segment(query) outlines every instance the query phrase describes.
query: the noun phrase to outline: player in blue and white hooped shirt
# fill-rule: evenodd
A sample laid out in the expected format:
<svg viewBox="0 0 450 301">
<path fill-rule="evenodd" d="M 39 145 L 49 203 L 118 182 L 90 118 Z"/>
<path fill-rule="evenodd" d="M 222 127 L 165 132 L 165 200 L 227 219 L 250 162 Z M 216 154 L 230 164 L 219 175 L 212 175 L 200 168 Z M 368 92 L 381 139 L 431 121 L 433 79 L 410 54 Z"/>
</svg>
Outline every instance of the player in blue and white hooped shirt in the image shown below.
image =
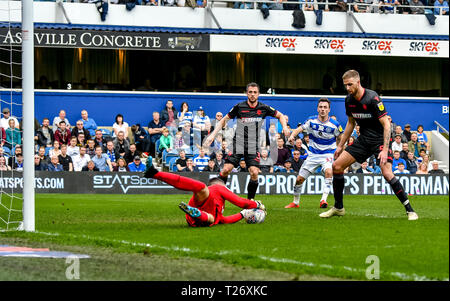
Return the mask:
<svg viewBox="0 0 450 301">
<path fill-rule="evenodd" d="M 343 130 L 337 121 L 329 117 L 330 109 L 330 101 L 326 98 L 321 98 L 318 102 L 318 115 L 309 117 L 305 122 L 291 133 L 288 141 L 294 141 L 296 136 L 301 132 L 305 131 L 309 136 L 309 155 L 301 167 L 294 189 L 294 200 L 284 208 L 298 208 L 299 206 L 301 192 L 304 181 L 320 166 L 325 175 L 325 186 L 320 203 L 320 208 L 327 208 L 327 198 L 332 188 L 332 166 L 334 153 L 337 147 L 336 143 Z"/>
</svg>

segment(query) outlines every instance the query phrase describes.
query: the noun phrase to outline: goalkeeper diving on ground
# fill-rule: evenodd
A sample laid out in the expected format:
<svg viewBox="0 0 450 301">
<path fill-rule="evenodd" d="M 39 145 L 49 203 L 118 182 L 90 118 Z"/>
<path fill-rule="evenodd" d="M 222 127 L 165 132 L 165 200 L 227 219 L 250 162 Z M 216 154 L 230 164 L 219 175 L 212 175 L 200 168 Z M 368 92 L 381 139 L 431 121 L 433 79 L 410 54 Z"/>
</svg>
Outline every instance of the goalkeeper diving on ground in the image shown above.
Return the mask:
<svg viewBox="0 0 450 301">
<path fill-rule="evenodd" d="M 213 226 L 219 224 L 230 224 L 235 223 L 243 219 L 247 221 L 253 217 L 254 213 L 253 209 L 260 209 L 265 211 L 264 205 L 259 201 L 250 200 L 238 196 L 232 192 L 226 187 L 224 182 L 219 178 L 213 178 L 209 181 L 208 186 L 199 181 L 168 172 L 159 171 L 149 162 L 144 173 L 144 177 L 149 178 L 153 178 L 164 182 L 178 189 L 194 192 L 188 204 L 181 202 L 178 207 L 186 213 L 186 220 L 189 226 L 196 227 L 204 227 Z M 243 210 L 233 215 L 227 216 L 223 215 L 225 199 Z"/>
</svg>

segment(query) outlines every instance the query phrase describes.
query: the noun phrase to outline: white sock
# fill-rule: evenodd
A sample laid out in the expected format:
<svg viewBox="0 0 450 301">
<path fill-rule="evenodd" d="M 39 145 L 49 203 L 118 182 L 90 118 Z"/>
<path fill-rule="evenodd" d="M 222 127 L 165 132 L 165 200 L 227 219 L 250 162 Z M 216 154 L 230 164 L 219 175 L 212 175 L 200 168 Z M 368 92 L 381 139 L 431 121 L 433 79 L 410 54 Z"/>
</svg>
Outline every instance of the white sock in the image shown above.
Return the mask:
<svg viewBox="0 0 450 301">
<path fill-rule="evenodd" d="M 325 185 L 321 200 L 325 200 L 326 201 L 329 194 L 332 188 L 332 182 L 333 182 L 332 178 L 325 178 Z"/>
<path fill-rule="evenodd" d="M 300 199 L 300 197 L 302 185 L 295 185 L 294 188 L 294 200 L 293 202 L 297 205 L 299 205 Z"/>
</svg>

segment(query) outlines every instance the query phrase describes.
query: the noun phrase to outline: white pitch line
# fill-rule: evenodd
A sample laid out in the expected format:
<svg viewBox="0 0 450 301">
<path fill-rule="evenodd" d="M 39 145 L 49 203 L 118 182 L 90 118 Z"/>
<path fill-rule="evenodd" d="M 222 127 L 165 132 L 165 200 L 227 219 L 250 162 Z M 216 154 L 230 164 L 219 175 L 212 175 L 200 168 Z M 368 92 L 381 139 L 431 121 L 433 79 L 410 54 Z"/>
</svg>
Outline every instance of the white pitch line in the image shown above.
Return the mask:
<svg viewBox="0 0 450 301">
<path fill-rule="evenodd" d="M 106 242 L 118 243 L 127 245 L 153 248 L 157 248 L 169 251 L 181 251 L 187 253 L 207 253 L 218 256 L 227 255 L 237 255 L 241 252 L 237 251 L 226 250 L 218 252 L 204 251 L 192 249 L 191 248 L 174 246 L 170 247 L 146 243 L 134 242 L 123 240 L 108 239 L 97 237 L 93 237 L 86 235 L 63 234 L 76 238 L 82 238 L 90 240 L 98 240 Z M 311 267 L 318 267 L 328 269 L 335 269 L 340 268 L 327 264 L 318 264 L 310 262 L 304 262 L 291 259 L 283 258 L 266 257 L 259 254 L 258 258 L 262 260 L 279 263 L 292 264 Z M 418 275 L 414 273 L 411 275 L 399 272 L 389 272 L 389 274 L 402 280 L 425 281 L 435 281 L 440 279 L 432 279 L 422 275 Z M 359 273 L 365 273 L 365 269 L 361 269 L 344 266 L 342 268 L 349 271 Z M 44 232 L 37 231 L 34 233 L 50 236 L 62 236 L 58 233 Z M 445 278 L 441 281 L 449 281 L 449 278 Z"/>
</svg>

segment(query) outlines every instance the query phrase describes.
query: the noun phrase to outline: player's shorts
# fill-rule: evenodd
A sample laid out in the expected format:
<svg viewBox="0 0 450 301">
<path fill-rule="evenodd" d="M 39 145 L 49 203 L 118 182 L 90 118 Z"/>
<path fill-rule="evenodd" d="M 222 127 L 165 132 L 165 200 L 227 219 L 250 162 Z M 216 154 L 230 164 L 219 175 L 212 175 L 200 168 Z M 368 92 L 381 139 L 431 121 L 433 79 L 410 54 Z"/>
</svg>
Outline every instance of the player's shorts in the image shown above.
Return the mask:
<svg viewBox="0 0 450 301">
<path fill-rule="evenodd" d="M 307 158 L 303 163 L 300 169 L 299 174 L 299 175 L 305 179 L 310 175 L 313 174 L 318 167 L 321 167 L 324 172 L 326 169 L 330 169 L 332 168 L 333 158 L 334 154 L 327 154 L 319 155 L 309 154 Z"/>
<path fill-rule="evenodd" d="M 221 202 L 217 201 L 213 198 L 210 193 L 210 196 L 201 206 L 197 207 L 193 201 L 194 196 L 190 201 L 189 205 L 197 208 L 202 211 L 206 212 L 210 214 L 214 217 L 214 223 L 203 222 L 198 219 L 194 218 L 187 214 L 186 215 L 186 221 L 190 227 L 210 227 L 218 224 L 223 217 L 222 215 L 224 208 Z"/>
<path fill-rule="evenodd" d="M 379 153 L 382 151 L 384 143 L 382 141 L 375 143 L 367 141 L 364 137 L 360 136 L 355 141 L 352 145 L 348 146 L 345 150 L 347 152 L 355 158 L 358 163 L 362 163 L 366 160 L 374 154 L 376 159 L 376 164 L 379 165 L 380 163 L 378 157 Z M 388 157 L 387 162 L 391 163 L 391 165 L 393 161 L 392 156 L 392 151 L 390 148 L 388 151 Z"/>
<path fill-rule="evenodd" d="M 251 166 L 259 167 L 260 163 L 260 153 L 258 152 L 255 154 L 235 154 L 227 155 L 225 158 L 225 163 L 228 163 L 233 164 L 234 167 L 238 167 L 240 162 L 243 157 L 245 161 L 247 168 Z"/>
</svg>

